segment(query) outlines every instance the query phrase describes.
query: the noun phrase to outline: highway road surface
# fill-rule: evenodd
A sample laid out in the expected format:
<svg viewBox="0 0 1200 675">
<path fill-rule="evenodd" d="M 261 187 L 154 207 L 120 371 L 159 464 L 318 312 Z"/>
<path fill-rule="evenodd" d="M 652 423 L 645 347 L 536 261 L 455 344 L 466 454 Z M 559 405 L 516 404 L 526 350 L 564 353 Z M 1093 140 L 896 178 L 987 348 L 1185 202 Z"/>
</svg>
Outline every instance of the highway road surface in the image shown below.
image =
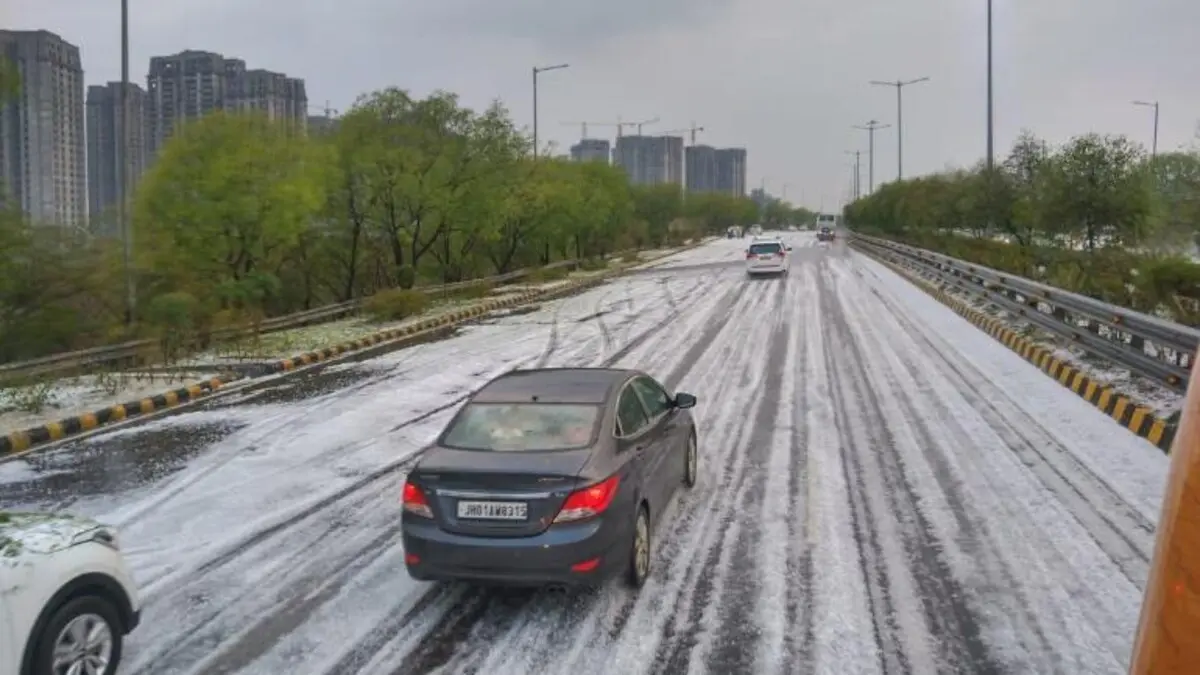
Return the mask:
<svg viewBox="0 0 1200 675">
<path fill-rule="evenodd" d="M 466 327 L 454 339 L 316 368 L 0 466 L 0 506 L 72 509 L 121 526 L 125 550 L 146 595 L 143 623 L 128 643 L 124 673 L 390 674 L 469 673 L 484 675 L 628 674 L 1123 673 L 1129 658 L 1166 470 L 1166 458 L 894 273 L 838 244 L 818 245 L 808 233 L 788 233 L 795 259 L 788 278 L 747 280 L 741 263 L 746 240 L 721 240 L 580 295 Z M 400 487 L 406 469 L 472 389 L 507 369 L 543 365 L 638 367 L 699 398 L 701 472 L 698 487 L 678 497 L 656 536 L 653 577 L 638 595 L 616 584 L 593 592 L 499 591 L 415 582 L 406 575 L 398 532 Z"/>
</svg>

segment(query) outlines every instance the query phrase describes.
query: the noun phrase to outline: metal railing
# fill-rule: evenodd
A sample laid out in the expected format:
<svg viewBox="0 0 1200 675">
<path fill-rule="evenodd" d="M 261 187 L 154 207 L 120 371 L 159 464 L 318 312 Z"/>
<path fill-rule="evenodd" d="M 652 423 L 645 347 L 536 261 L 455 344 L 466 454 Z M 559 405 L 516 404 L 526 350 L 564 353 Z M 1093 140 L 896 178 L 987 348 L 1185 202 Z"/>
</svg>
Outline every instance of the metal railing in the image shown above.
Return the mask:
<svg viewBox="0 0 1200 675">
<path fill-rule="evenodd" d="M 1186 391 L 1192 356 L 1200 345 L 1200 330 L 1035 281 L 923 249 L 879 238 L 850 233 L 851 244 L 863 252 L 909 269 L 933 281 L 987 301 L 1051 334 L 1063 337 L 1090 354 L 1129 369 L 1132 373 L 1158 381 L 1179 392 Z"/>
<path fill-rule="evenodd" d="M 106 367 L 133 367 L 161 360 L 162 352 L 159 341 L 154 339 L 142 339 L 51 355 L 23 361 L 0 364 L 0 384 L 33 380 L 54 376 L 84 373 Z M 340 319 L 358 313 L 367 297 L 364 297 L 289 314 L 265 319 L 254 325 L 249 324 L 213 330 L 209 335 L 212 342 L 217 343 L 249 336 L 274 332 Z M 559 261 L 541 268 L 525 268 L 504 274 L 452 283 L 413 288 L 430 296 L 448 295 L 482 285 L 499 285 L 521 280 L 540 270 L 577 269 L 581 263 L 576 260 Z M 628 252 L 617 252 L 608 257 L 621 256 Z"/>
</svg>

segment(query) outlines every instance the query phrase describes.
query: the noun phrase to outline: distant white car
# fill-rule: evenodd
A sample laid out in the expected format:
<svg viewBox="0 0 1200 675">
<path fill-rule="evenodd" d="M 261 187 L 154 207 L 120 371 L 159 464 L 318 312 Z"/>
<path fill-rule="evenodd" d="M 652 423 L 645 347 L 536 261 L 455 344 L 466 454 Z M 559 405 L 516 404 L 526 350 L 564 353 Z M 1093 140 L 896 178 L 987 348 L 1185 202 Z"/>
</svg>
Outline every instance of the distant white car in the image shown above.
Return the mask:
<svg viewBox="0 0 1200 675">
<path fill-rule="evenodd" d="M 790 264 L 790 255 L 791 247 L 785 244 L 782 240 L 774 238 L 772 239 L 760 238 L 751 243 L 746 252 L 746 271 L 749 276 L 764 274 L 787 274 Z"/>
<path fill-rule="evenodd" d="M 0 675 L 115 675 L 119 666 L 124 638 L 140 621 L 140 599 L 120 550 L 115 529 L 85 518 L 57 514 L 0 512 Z"/>
</svg>

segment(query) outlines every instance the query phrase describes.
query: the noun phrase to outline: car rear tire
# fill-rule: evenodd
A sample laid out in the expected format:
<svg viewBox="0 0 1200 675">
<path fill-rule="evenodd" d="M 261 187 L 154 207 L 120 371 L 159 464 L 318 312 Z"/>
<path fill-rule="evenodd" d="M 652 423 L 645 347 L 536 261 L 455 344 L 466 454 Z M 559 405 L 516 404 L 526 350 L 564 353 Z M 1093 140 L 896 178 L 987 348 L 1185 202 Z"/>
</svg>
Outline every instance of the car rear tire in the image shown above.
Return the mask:
<svg viewBox="0 0 1200 675">
<path fill-rule="evenodd" d="M 94 669 L 81 672 L 94 672 L 100 675 L 114 675 L 118 670 L 121 658 L 124 632 L 117 609 L 109 600 L 97 595 L 75 597 L 56 610 L 40 635 L 36 637 L 36 650 L 33 656 L 33 674 L 47 675 L 70 671 L 62 663 L 90 663 Z M 60 659 L 56 664 L 56 653 Z"/>
<path fill-rule="evenodd" d="M 651 562 L 651 536 L 649 515 L 645 505 L 639 505 L 635 521 L 630 550 L 630 558 L 625 582 L 632 588 L 639 589 L 644 585 L 650 574 Z"/>
<path fill-rule="evenodd" d="M 686 447 L 684 457 L 685 466 L 684 471 L 683 485 L 688 488 L 692 488 L 696 485 L 698 477 L 698 454 L 696 434 L 694 428 L 689 436 Z"/>
</svg>

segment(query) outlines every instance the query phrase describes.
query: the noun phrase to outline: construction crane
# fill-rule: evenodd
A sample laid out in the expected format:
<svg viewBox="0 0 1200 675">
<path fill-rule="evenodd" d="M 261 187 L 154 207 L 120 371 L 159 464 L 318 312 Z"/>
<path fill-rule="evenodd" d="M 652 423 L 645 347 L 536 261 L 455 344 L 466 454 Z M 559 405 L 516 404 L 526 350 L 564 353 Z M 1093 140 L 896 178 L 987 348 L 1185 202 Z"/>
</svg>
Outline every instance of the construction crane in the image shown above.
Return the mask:
<svg viewBox="0 0 1200 675">
<path fill-rule="evenodd" d="M 620 123 L 596 122 L 562 122 L 563 125 L 579 125 L 581 128 L 581 139 L 588 139 L 588 129 L 589 125 L 594 126 L 600 126 L 611 127 L 615 126 L 620 129 Z"/>
<path fill-rule="evenodd" d="M 654 118 L 637 122 L 621 122 L 619 116 L 616 124 L 618 131 L 617 135 L 619 139 L 623 134 L 623 128 L 627 126 L 635 127 L 637 131 L 637 135 L 642 135 L 642 130 L 643 126 L 658 123 L 661 119 L 656 116 Z"/>
<path fill-rule="evenodd" d="M 663 132 L 657 135 L 664 136 L 674 134 L 690 133 L 690 145 L 695 146 L 696 144 L 696 133 L 705 131 L 704 127 L 695 125 L 693 122 L 691 127 L 679 129 L 675 129 Z"/>
</svg>

